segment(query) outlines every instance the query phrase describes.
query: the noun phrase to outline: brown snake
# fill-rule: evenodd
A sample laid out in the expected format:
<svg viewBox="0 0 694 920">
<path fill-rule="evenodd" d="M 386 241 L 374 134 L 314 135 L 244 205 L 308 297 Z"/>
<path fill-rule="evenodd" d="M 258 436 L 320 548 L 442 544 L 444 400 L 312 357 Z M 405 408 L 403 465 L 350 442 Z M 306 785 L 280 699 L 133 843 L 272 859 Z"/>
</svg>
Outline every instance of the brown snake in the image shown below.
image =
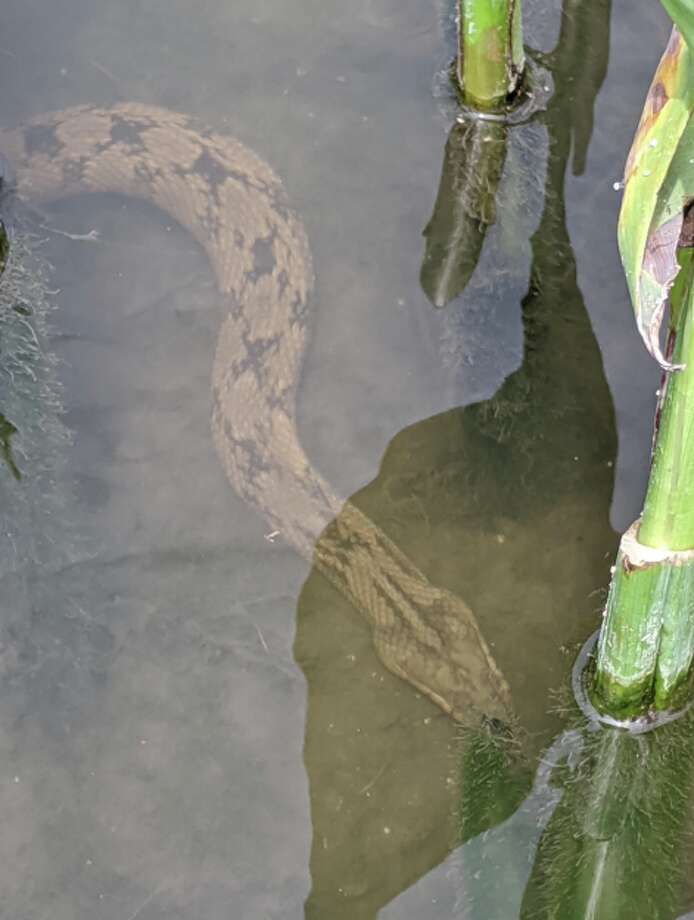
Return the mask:
<svg viewBox="0 0 694 920">
<path fill-rule="evenodd" d="M 309 330 L 309 301 L 313 278 L 310 250 L 303 225 L 289 209 L 280 180 L 260 158 L 235 139 L 194 127 L 187 116 L 140 104 L 121 104 L 109 109 L 78 107 L 36 118 L 20 129 L 0 132 L 0 149 L 16 169 L 18 197 L 39 203 L 87 192 L 116 193 L 152 202 L 186 228 L 206 251 L 225 303 L 212 371 L 212 435 L 226 475 L 238 494 L 265 517 L 274 529 L 328 578 L 370 622 L 377 653 L 388 669 L 420 690 L 458 721 L 469 723 L 483 715 L 509 720 L 511 711 L 509 688 L 495 663 L 470 609 L 460 598 L 432 584 L 379 528 L 351 503 L 341 501 L 309 461 L 300 443 L 295 414 L 297 387 Z"/>
</svg>

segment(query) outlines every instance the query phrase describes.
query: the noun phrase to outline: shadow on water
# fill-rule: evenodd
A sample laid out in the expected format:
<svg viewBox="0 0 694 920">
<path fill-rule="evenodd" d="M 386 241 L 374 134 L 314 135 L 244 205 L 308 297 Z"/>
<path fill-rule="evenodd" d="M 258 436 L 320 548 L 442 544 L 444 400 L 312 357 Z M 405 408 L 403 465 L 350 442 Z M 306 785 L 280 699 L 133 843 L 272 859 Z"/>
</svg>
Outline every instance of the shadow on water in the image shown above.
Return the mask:
<svg viewBox="0 0 694 920">
<path fill-rule="evenodd" d="M 306 918 L 404 918 L 464 916 L 471 918 L 674 918 L 679 894 L 677 867 L 690 783 L 688 722 L 639 738 L 590 726 L 566 727 L 567 709 L 562 700 L 578 645 L 596 628 L 617 540 L 608 518 L 617 445 L 612 404 L 597 343 L 576 280 L 575 261 L 566 229 L 563 190 L 567 166 L 581 174 L 591 133 L 594 101 L 606 72 L 610 7 L 608 0 L 580 4 L 566 0 L 557 48 L 541 62 L 552 70 L 556 90 L 542 119 L 550 139 L 544 211 L 533 238 L 530 283 L 522 304 L 524 343 L 522 366 L 507 379 L 492 399 L 431 417 L 400 432 L 387 448 L 377 479 L 351 499 L 381 526 L 432 580 L 466 599 L 511 687 L 519 727 L 512 739 L 457 728 L 405 685 L 382 673 L 358 620 L 315 573 L 307 580 L 299 605 L 295 654 L 310 683 L 305 749 L 313 818 L 312 891 L 306 905 Z M 439 222 L 452 237 L 470 216 L 452 200 L 475 144 L 456 126 L 447 145 L 438 204 L 447 211 Z M 475 266 L 446 264 L 440 302 L 472 276 Z M 436 215 L 428 226 L 426 273 Z"/>
</svg>

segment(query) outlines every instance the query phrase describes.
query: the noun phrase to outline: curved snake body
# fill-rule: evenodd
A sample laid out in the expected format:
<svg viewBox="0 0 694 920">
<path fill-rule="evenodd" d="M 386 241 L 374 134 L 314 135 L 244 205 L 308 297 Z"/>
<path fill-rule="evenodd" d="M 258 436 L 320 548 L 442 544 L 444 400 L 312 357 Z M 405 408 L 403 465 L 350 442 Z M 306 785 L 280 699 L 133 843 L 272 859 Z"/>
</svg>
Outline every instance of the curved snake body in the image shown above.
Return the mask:
<svg viewBox="0 0 694 920">
<path fill-rule="evenodd" d="M 162 209 L 189 231 L 206 251 L 225 305 L 212 371 L 212 432 L 219 456 L 232 487 L 340 590 L 369 621 L 377 651 L 384 664 L 459 720 L 467 723 L 482 715 L 509 719 L 510 694 L 468 607 L 456 596 L 431 584 L 383 532 L 351 504 L 342 502 L 308 460 L 298 436 L 295 414 L 297 386 L 309 330 L 309 302 L 314 273 L 304 227 L 288 207 L 281 182 L 267 164 L 237 140 L 195 127 L 185 115 L 139 104 L 122 104 L 109 109 L 78 107 L 36 118 L 24 127 L 0 133 L 0 149 L 17 171 L 17 191 L 21 199 L 40 202 L 88 192 L 110 192 L 147 200 Z"/>
</svg>

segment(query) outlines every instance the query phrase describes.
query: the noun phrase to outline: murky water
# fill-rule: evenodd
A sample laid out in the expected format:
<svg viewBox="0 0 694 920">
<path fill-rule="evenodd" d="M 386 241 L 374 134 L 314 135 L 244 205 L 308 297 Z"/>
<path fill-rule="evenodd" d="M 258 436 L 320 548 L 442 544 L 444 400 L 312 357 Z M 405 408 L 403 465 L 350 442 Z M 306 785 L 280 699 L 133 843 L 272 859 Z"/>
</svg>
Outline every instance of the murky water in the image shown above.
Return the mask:
<svg viewBox="0 0 694 920">
<path fill-rule="evenodd" d="M 549 87 L 546 113 L 511 131 L 500 189 L 501 207 L 465 293 L 443 309 L 433 308 L 420 286 L 424 239 L 440 180 L 452 113 L 435 77 L 448 60 L 446 17 L 438 0 L 294 0 L 116 3 L 26 0 L 6 4 L 0 50 L 3 126 L 70 105 L 139 101 L 176 109 L 242 140 L 276 168 L 308 230 L 316 271 L 312 333 L 299 399 L 301 437 L 311 461 L 383 529 L 426 577 L 467 602 L 510 688 L 515 718 L 509 734 L 462 729 L 419 691 L 384 668 L 368 625 L 353 606 L 237 496 L 222 471 L 210 435 L 210 370 L 220 322 L 219 298 L 205 256 L 188 234 L 148 204 L 106 196 L 77 197 L 28 216 L 43 259 L 55 268 L 45 282 L 52 333 L 30 357 L 40 371 L 35 391 L 3 385 L 0 412 L 24 432 L 23 480 L 3 471 L 2 622 L 0 916 L 13 920 L 155 920 L 159 918 L 376 918 L 674 918 L 694 905 L 677 878 L 689 805 L 688 735 L 679 723 L 660 744 L 591 732 L 575 712 L 567 684 L 577 649 L 597 625 L 619 533 L 640 511 L 657 374 L 637 339 L 615 247 L 616 181 L 669 26 L 654 4 L 598 0 L 538 5 L 529 10 L 531 44 L 544 51 L 537 78 Z M 21 312 L 0 329 L 5 343 L 27 335 Z M 26 301 L 40 303 L 31 286 L 32 271 L 15 279 Z"/>
</svg>

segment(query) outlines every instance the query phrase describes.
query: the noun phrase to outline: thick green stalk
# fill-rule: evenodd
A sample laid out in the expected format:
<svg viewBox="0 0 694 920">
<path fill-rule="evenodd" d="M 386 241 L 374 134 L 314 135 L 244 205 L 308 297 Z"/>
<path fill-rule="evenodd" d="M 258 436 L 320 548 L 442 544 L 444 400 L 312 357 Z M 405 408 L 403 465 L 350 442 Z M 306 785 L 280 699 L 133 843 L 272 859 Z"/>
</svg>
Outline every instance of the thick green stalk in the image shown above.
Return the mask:
<svg viewBox="0 0 694 920">
<path fill-rule="evenodd" d="M 644 545 L 673 550 L 684 550 L 694 548 L 694 295 L 694 288 L 689 284 L 683 298 L 684 308 L 678 311 L 680 319 L 673 356 L 674 363 L 685 365 L 684 369 L 669 375 L 665 391 L 658 433 L 645 503 L 639 531 L 639 539 Z M 672 300 L 676 303 L 674 288 Z"/>
<path fill-rule="evenodd" d="M 678 329 L 672 360 L 685 368 L 670 375 L 666 386 L 643 516 L 623 537 L 612 581 L 600 641 L 593 693 L 597 706 L 615 717 L 631 717 L 650 708 L 667 709 L 681 704 L 689 692 L 694 648 L 694 288 L 689 282 L 689 271 L 684 269 L 671 297 Z"/>
<path fill-rule="evenodd" d="M 524 67 L 524 56 L 522 40 L 521 0 L 459 0 L 459 49 L 457 75 L 466 103 L 473 108 L 483 111 L 494 111 L 500 109 L 517 88 Z"/>
<path fill-rule="evenodd" d="M 694 551 L 673 551 L 652 549 L 638 542 L 635 523 L 623 537 L 610 589 L 600 641 L 593 696 L 599 708 L 620 719 L 636 716 L 651 708 L 666 709 L 682 703 L 689 689 L 689 678 L 694 650 Z"/>
</svg>

